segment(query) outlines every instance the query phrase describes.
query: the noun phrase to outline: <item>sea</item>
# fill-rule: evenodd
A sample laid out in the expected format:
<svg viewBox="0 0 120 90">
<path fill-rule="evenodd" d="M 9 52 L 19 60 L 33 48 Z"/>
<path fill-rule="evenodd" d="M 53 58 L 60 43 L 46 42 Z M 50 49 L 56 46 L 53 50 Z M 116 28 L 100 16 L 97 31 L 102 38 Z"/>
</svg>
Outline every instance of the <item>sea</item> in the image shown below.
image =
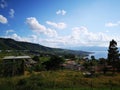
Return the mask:
<svg viewBox="0 0 120 90">
<path fill-rule="evenodd" d="M 90 54 L 89 54 L 88 58 L 92 57 L 90 56 L 95 56 L 96 59 L 103 58 L 105 58 L 106 60 L 108 53 L 108 51 L 90 51 L 94 53 Z"/>
<path fill-rule="evenodd" d="M 90 56 L 95 56 L 96 59 L 103 58 L 107 59 L 108 53 L 108 47 L 104 47 L 94 46 L 89 47 L 91 46 L 85 47 L 87 46 L 84 47 L 83 45 L 82 47 L 78 47 L 68 48 L 69 49 L 77 50 L 89 52 L 93 52 L 90 54 L 89 54 L 88 58 L 92 57 Z M 118 48 L 119 50 L 120 53 L 120 47 Z"/>
</svg>

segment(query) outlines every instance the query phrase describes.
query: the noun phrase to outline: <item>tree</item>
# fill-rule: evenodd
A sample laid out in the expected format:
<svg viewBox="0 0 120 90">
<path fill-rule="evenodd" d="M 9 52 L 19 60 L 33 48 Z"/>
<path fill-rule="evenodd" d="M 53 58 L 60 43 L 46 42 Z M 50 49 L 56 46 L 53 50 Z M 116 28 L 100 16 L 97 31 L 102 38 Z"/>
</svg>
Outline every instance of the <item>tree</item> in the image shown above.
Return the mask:
<svg viewBox="0 0 120 90">
<path fill-rule="evenodd" d="M 90 62 L 89 61 L 85 61 L 83 64 L 83 65 L 85 69 L 86 70 L 90 70 Z"/>
<path fill-rule="evenodd" d="M 64 59 L 62 57 L 56 56 L 51 56 L 50 60 L 47 61 L 42 64 L 46 66 L 44 67 L 48 70 L 56 70 L 60 68 L 62 63 L 64 62 Z"/>
<path fill-rule="evenodd" d="M 40 61 L 39 56 L 34 56 L 32 59 L 37 62 L 39 62 Z"/>
<path fill-rule="evenodd" d="M 108 70 L 106 66 L 107 63 L 105 58 L 99 58 L 99 65 L 103 67 L 101 70 L 103 71 L 103 74 L 106 74 Z"/>
<path fill-rule="evenodd" d="M 119 60 L 119 52 L 117 46 L 117 42 L 115 40 L 111 40 L 113 41 L 110 41 L 108 52 L 108 61 L 111 66 L 112 64 L 113 71 L 112 71 L 114 75 L 115 71 L 116 67 L 117 69 L 117 64 Z"/>
<path fill-rule="evenodd" d="M 96 61 L 95 56 L 92 55 L 91 58 L 92 61 L 95 61 L 95 59 Z"/>
<path fill-rule="evenodd" d="M 74 59 L 75 57 L 75 55 L 73 54 L 64 54 L 65 59 L 66 58 L 68 58 L 71 59 L 69 58 Z"/>
<path fill-rule="evenodd" d="M 37 71 L 41 71 L 45 70 L 45 68 L 43 64 L 42 66 L 42 61 L 40 60 L 40 56 L 34 56 L 32 59 L 37 62 L 37 63 L 30 68 L 31 72 L 33 70 L 39 72 Z"/>
<path fill-rule="evenodd" d="M 91 67 L 96 65 L 97 63 L 96 58 L 95 60 L 95 56 L 91 56 L 91 58 L 90 63 Z"/>
</svg>

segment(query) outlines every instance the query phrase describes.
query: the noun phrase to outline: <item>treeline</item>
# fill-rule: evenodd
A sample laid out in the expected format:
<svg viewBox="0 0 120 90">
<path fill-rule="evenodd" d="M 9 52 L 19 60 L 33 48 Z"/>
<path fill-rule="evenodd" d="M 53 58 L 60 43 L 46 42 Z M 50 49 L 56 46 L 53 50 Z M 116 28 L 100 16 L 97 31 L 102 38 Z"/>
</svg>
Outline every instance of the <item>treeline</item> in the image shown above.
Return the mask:
<svg viewBox="0 0 120 90">
<path fill-rule="evenodd" d="M 42 58 L 38 57 L 40 56 L 35 56 L 34 55 L 33 60 L 37 61 L 37 64 L 31 68 L 35 71 L 39 71 L 50 70 L 57 70 L 61 68 L 62 68 L 62 64 L 65 62 L 64 58 L 59 56 L 53 55 L 51 56 L 50 56 L 43 58 L 43 61 Z M 46 58 L 47 60 L 44 59 Z"/>
</svg>

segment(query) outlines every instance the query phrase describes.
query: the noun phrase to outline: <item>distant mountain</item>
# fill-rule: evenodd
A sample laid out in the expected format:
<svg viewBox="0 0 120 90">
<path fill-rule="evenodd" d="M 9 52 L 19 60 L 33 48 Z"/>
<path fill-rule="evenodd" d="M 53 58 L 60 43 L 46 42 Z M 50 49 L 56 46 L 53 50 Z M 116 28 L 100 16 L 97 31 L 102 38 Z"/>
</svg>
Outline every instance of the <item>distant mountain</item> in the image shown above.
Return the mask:
<svg viewBox="0 0 120 90">
<path fill-rule="evenodd" d="M 63 54 L 67 54 L 82 55 L 87 55 L 90 53 L 88 52 L 87 52 L 79 50 L 70 50 L 66 49 L 52 48 L 44 46 L 37 44 L 26 42 L 24 42 L 16 41 L 10 38 L 0 38 L 0 50 L 26 50 L 33 51 L 44 52 L 42 53 L 46 52 L 52 54 L 50 53 L 55 54 L 61 54 L 59 55 Z"/>
</svg>

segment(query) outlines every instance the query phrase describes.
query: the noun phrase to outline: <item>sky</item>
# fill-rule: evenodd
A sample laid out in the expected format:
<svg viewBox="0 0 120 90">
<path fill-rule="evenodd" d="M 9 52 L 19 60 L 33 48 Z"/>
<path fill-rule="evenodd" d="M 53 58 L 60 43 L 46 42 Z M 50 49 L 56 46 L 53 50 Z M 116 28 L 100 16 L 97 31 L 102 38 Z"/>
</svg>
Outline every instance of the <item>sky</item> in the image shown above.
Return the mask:
<svg viewBox="0 0 120 90">
<path fill-rule="evenodd" d="M 46 46 L 50 47 L 59 48 L 75 47 L 86 46 L 108 46 L 110 41 L 113 39 L 117 41 L 118 42 L 118 46 L 120 46 L 120 0 L 0 0 L 0 37 L 5 38 L 10 38 L 14 39 L 18 41 L 22 41 L 35 43 Z"/>
</svg>

